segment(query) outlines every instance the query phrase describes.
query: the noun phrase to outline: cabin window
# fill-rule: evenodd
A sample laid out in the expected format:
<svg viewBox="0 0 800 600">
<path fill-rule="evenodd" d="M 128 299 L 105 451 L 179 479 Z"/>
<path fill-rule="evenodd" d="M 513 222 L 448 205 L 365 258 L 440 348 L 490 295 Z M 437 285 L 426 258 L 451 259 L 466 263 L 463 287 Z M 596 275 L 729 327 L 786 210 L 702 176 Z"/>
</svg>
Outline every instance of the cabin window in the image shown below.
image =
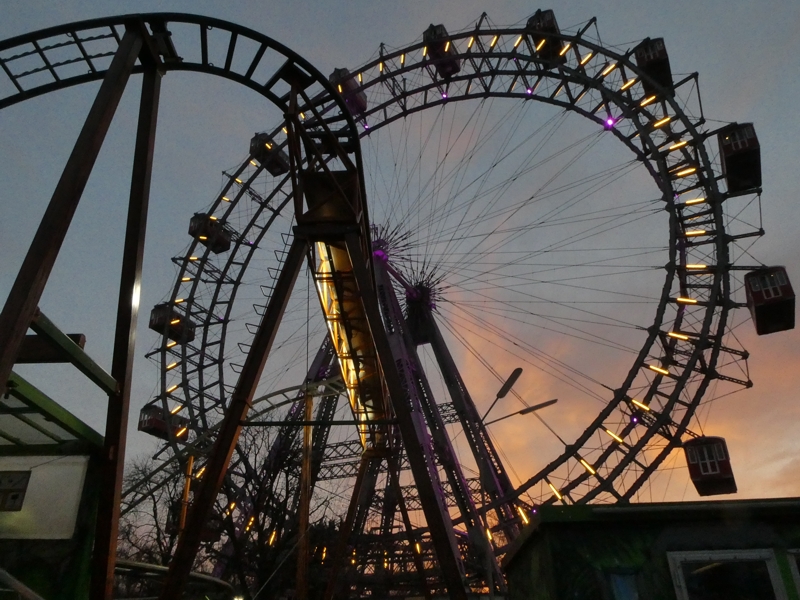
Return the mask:
<svg viewBox="0 0 800 600">
<path fill-rule="evenodd" d="M 726 459 L 725 451 L 721 443 L 715 443 L 714 446 L 714 451 L 716 459 L 720 461 Z"/>
<path fill-rule="evenodd" d="M 752 128 L 746 128 L 744 129 L 734 130 L 726 137 L 726 141 L 730 141 L 731 150 L 736 151 L 744 149 L 748 146 L 748 138 L 752 137 Z"/>
<path fill-rule="evenodd" d="M 765 274 L 760 276 L 760 283 L 763 293 L 765 299 L 769 299 L 782 296 L 782 294 L 776 273 Z"/>
<path fill-rule="evenodd" d="M 778 285 L 782 286 L 787 285 L 787 279 L 785 273 L 781 270 L 774 272 L 774 274 L 778 283 Z"/>
<path fill-rule="evenodd" d="M 697 446 L 701 475 L 708 475 L 720 473 L 719 465 L 715 455 L 714 448 L 709 445 Z"/>
<path fill-rule="evenodd" d="M 728 600 L 743 600 L 755 598 L 762 600 L 783 600 L 787 598 L 773 549 L 759 549 L 757 550 L 737 550 L 678 552 L 667 553 L 671 573 L 678 600 L 714 600 L 722 597 Z"/>
<path fill-rule="evenodd" d="M 644 62 L 650 62 L 660 57 L 660 55 L 664 49 L 664 44 L 662 40 L 657 42 L 653 42 L 645 46 L 639 50 L 639 54 Z"/>
<path fill-rule="evenodd" d="M 690 464 L 696 464 L 697 462 L 697 454 L 694 448 L 688 447 L 690 448 L 686 448 L 687 459 Z"/>
</svg>

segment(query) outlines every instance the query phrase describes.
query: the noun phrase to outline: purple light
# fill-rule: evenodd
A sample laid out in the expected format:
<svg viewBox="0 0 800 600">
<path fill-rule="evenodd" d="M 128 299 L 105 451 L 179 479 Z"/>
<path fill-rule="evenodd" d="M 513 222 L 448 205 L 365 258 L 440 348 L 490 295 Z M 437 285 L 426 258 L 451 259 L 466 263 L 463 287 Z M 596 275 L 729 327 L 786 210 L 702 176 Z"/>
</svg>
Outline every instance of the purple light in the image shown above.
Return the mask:
<svg viewBox="0 0 800 600">
<path fill-rule="evenodd" d="M 632 421 L 633 423 L 637 423 L 638 422 L 638 418 L 634 416 L 633 418 L 632 416 Z"/>
<path fill-rule="evenodd" d="M 448 97 L 446 93 L 442 93 L 442 97 L 443 99 L 447 99 L 447 97 Z"/>
<path fill-rule="evenodd" d="M 373 255 L 377 258 L 384 262 L 388 262 L 388 256 L 383 250 L 377 249 L 373 251 Z"/>
<path fill-rule="evenodd" d="M 605 121 L 606 128 L 609 129 L 613 128 L 616 123 L 616 121 L 613 117 L 609 116 Z"/>
<path fill-rule="evenodd" d="M 363 123 L 365 124 L 363 125 L 365 130 L 368 129 L 369 129 L 369 125 L 367 123 Z"/>
<path fill-rule="evenodd" d="M 532 88 L 527 88 L 527 94 L 532 94 L 533 92 Z"/>
</svg>

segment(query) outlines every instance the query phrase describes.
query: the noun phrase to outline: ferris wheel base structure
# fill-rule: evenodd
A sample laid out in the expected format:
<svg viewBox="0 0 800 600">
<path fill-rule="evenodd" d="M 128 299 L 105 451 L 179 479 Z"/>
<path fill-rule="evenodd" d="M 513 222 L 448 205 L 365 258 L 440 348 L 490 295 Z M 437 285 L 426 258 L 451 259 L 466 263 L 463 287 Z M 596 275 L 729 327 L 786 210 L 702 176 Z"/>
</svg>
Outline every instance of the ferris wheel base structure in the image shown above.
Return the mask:
<svg viewBox="0 0 800 600">
<path fill-rule="evenodd" d="M 524 28 L 505 30 L 480 29 L 450 36 L 441 24 L 425 32 L 422 43 L 380 58 L 354 73 L 339 69 L 328 80 L 296 54 L 259 33 L 218 20 L 181 14 L 135 15 L 70 24 L 0 42 L 0 61 L 13 91 L 0 100 L 0 108 L 69 86 L 96 80 L 103 82 L 0 316 L 0 379 L 8 390 L 29 327 L 35 329 L 39 301 L 129 76 L 140 73 L 143 77 L 111 373 L 103 373 L 70 339 L 69 361 L 109 396 L 92 569 L 92 600 L 110 598 L 114 570 L 138 302 L 161 77 L 168 70 L 196 71 L 220 76 L 253 89 L 284 111 L 286 140 L 272 149 L 274 136 L 254 139 L 250 154 L 274 177 L 286 177 L 287 204 L 298 224 L 234 390 L 209 444 L 192 450 L 203 453 L 205 473 L 194 496 L 161 597 L 179 596 L 202 540 L 203 524 L 215 503 L 293 287 L 304 263 L 308 260 L 363 448 L 354 494 L 340 534 L 335 561 L 345 562 L 349 536 L 359 519 L 360 499 L 383 466 L 399 494 L 392 437 L 399 434 L 414 480 L 441 583 L 428 582 L 416 531 L 406 517 L 406 543 L 421 589 L 446 589 L 450 597 L 468 598 L 473 586 L 504 590 L 485 517 L 491 509 L 515 522 L 497 525 L 512 539 L 528 508 L 518 497 L 535 483 L 547 484 L 559 502 L 593 477 L 601 482 L 580 500 L 587 502 L 601 492 L 626 500 L 680 441 L 711 378 L 749 384 L 717 371 L 719 353 L 744 357 L 743 351 L 723 347 L 727 313 L 738 305 L 731 299 L 729 245 L 737 236 L 724 235 L 723 203 L 735 197 L 760 193 L 760 150 L 751 124 L 732 125 L 717 132 L 722 159 L 721 173 L 714 171 L 704 146 L 707 135 L 675 104 L 676 89 L 663 40 L 647 40 L 625 55 L 606 50 L 584 36 L 589 26 L 574 35 L 560 32 L 552 11 L 538 11 Z M 604 429 L 614 442 L 589 462 L 580 453 L 583 437 L 541 474 L 509 493 L 501 476 L 494 485 L 494 500 L 479 510 L 456 462 L 450 464 L 442 418 L 419 374 L 413 339 L 435 342 L 438 330 L 428 327 L 404 333 L 403 312 L 390 294 L 378 295 L 377 284 L 391 289 L 391 270 L 376 265 L 356 118 L 365 130 L 378 128 L 377 111 L 384 113 L 385 123 L 424 108 L 468 97 L 527 97 L 572 109 L 618 137 L 665 185 L 671 259 L 655 325 L 661 326 L 667 306 L 677 310 L 673 331 L 654 326 L 632 372 L 608 406 L 631 416 L 630 423 L 616 432 L 604 426 L 605 410 L 584 437 Z M 794 327 L 794 295 L 783 267 L 761 268 L 745 277 L 746 300 L 760 335 Z M 186 303 L 173 298 L 151 315 L 151 326 L 163 333 L 163 358 L 182 351 L 196 335 Z M 644 442 L 621 443 L 640 425 L 651 435 L 669 433 L 667 446 L 623 496 L 612 487 L 613 477 L 634 460 Z M 225 255 L 244 240 L 231 224 L 208 211 L 190 217 L 189 235 L 210 254 Z M 197 420 L 167 420 L 168 387 L 139 424 L 177 449 L 192 435 L 205 436 Z M 418 92 L 389 87 L 392 97 L 376 109 L 369 107 L 370 89 L 413 68 L 432 78 Z M 479 466 L 500 468 L 478 419 L 467 417 Z M 170 30 L 175 23 L 195 29 L 199 61 L 182 60 Z M 210 62 L 207 33 L 213 27 L 230 35 L 223 68 Z M 115 45 L 110 63 L 102 67 L 81 45 L 91 35 Z M 670 418 L 681 388 L 693 376 L 700 377 L 679 423 Z M 266 82 L 252 78 L 266 52 L 285 59 Z M 641 369 L 655 374 L 645 398 L 637 400 L 627 392 Z M 579 464 L 586 472 L 556 488 L 551 479 L 560 464 Z M 236 72 L 232 59 L 242 38 L 256 43 L 247 68 Z M 492 88 L 497 62 L 516 66 L 511 88 Z M 445 470 L 461 516 L 453 521 L 438 469 Z M 65 46 L 80 50 L 80 55 L 64 64 L 49 60 L 47 52 Z M 601 465 L 615 452 L 622 457 L 608 479 L 600 480 Z M 689 262 L 695 251 L 712 248 L 715 265 Z M 707 468 L 712 455 L 696 439 L 692 454 Z M 58 69 L 76 62 L 87 65 L 85 74 L 62 76 Z M 664 350 L 659 363 L 644 363 L 656 339 Z M 22 72 L 15 61 L 29 56 L 42 66 Z M 462 388 L 453 365 L 451 394 L 458 398 Z M 47 83 L 25 86 L 34 72 L 51 78 Z M 443 344 L 437 343 L 440 363 L 453 363 Z M 680 329 L 685 314 L 693 314 L 693 328 Z M 335 576 L 329 583 L 328 598 L 339 593 Z M 463 395 L 461 414 L 469 413 L 472 402 Z M 384 320 L 393 318 L 397 329 L 385 330 Z M 606 82 L 625 72 L 613 90 Z M 472 92 L 472 81 L 482 81 L 482 92 Z M 658 386 L 669 380 L 677 383 L 665 392 Z M 604 55 L 606 63 L 591 63 L 592 57 Z M 671 295 L 673 277 L 680 295 Z"/>
</svg>

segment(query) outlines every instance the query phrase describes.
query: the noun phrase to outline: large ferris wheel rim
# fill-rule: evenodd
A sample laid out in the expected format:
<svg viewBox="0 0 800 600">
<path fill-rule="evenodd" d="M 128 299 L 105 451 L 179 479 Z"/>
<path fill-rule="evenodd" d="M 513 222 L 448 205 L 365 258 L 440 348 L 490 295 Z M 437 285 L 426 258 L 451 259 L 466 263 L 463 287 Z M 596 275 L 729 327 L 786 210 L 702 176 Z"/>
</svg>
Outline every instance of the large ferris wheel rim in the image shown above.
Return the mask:
<svg viewBox="0 0 800 600">
<path fill-rule="evenodd" d="M 655 468 L 680 441 L 680 436 L 687 427 L 696 407 L 713 375 L 713 368 L 721 346 L 729 305 L 730 284 L 724 262 L 727 258 L 726 245 L 724 238 L 724 223 L 721 218 L 720 203 L 714 202 L 717 230 L 717 248 L 723 261 L 718 263 L 722 268 L 716 269 L 714 287 L 722 293 L 709 294 L 712 300 L 708 303 L 701 336 L 704 344 L 698 344 L 692 357 L 687 361 L 671 399 L 668 410 L 664 411 L 663 418 L 648 429 L 649 435 L 641 436 L 636 451 L 629 454 L 632 459 L 657 432 L 670 414 L 673 405 L 694 368 L 707 340 L 711 339 L 712 354 L 706 376 L 692 400 L 692 407 L 677 426 L 673 437 L 658 458 L 650 463 Z M 576 106 L 576 102 L 566 102 L 525 92 L 514 94 L 496 89 L 489 89 L 479 94 L 462 96 L 448 94 L 448 98 L 440 98 L 410 110 L 399 111 L 394 117 L 372 122 L 360 134 L 362 138 L 386 124 L 403 116 L 443 104 L 474 98 L 497 97 L 508 97 L 547 102 L 576 112 L 598 124 L 602 124 L 602 119 Z M 670 235 L 670 259 L 654 326 L 650 328 L 647 339 L 625 382 L 617 392 L 628 387 L 655 342 L 663 317 L 669 298 L 669 291 L 678 268 L 675 258 L 677 252 L 674 214 L 671 214 Z M 702 142 L 704 138 L 697 128 L 701 123 L 694 123 L 685 113 L 672 95 L 665 94 L 659 100 L 670 105 L 675 121 L 683 123 L 699 154 L 703 169 L 706 173 L 703 183 L 709 197 L 714 198 L 719 195 L 712 167 Z M 385 68 L 389 61 L 423 48 L 424 43 L 416 43 L 369 62 L 354 73 L 378 69 L 382 75 L 365 83 L 361 89 L 366 90 L 373 86 L 386 81 L 388 77 L 400 77 L 417 69 L 427 68 L 422 62 L 395 72 Z M 561 34 L 560 38 L 576 48 L 583 46 L 596 53 L 614 60 L 616 65 L 628 69 L 638 77 L 642 77 L 641 71 L 630 61 L 631 51 L 621 54 L 607 49 L 578 35 Z M 472 36 L 504 36 L 525 35 L 524 28 L 500 29 L 468 31 L 449 36 L 454 40 L 462 40 Z M 614 90 L 606 90 L 606 98 L 613 100 L 615 105 L 624 109 L 620 116 L 624 118 L 641 112 L 632 99 L 628 99 Z M 659 151 L 648 137 L 651 146 L 648 152 L 640 150 L 616 128 L 612 128 L 612 133 L 634 152 L 638 160 L 648 165 L 648 156 L 658 155 Z M 609 413 L 622 401 L 618 394 L 609 404 L 577 440 L 575 446 L 582 443 L 596 431 L 604 418 L 605 413 Z M 533 478 L 539 480 L 574 455 L 568 448 L 565 453 L 546 467 L 540 475 Z M 537 69 L 536 73 L 544 77 L 556 78 L 552 67 Z M 476 54 L 477 59 L 486 58 L 490 53 L 493 59 L 510 55 L 499 52 Z M 715 334 L 711 333 L 712 319 L 717 308 L 720 315 Z M 627 498 L 641 485 L 653 469 L 649 469 L 646 476 L 641 477 L 635 488 L 626 492 Z M 585 83 L 593 81 L 573 69 L 571 74 Z M 482 72 L 475 72 L 461 78 L 473 80 L 486 75 Z M 668 176 L 663 167 L 659 172 L 650 168 L 651 175 Z M 424 86 L 424 90 L 432 89 L 443 82 L 435 81 Z M 524 62 L 536 65 L 538 61 L 528 56 Z M 367 114 L 378 114 L 384 106 L 379 106 Z M 595 495 L 603 491 L 604 485 L 597 486 Z M 406 90 L 406 98 L 419 90 Z M 587 478 L 585 473 L 577 482 Z M 459 78 L 453 78 L 448 85 Z"/>
</svg>

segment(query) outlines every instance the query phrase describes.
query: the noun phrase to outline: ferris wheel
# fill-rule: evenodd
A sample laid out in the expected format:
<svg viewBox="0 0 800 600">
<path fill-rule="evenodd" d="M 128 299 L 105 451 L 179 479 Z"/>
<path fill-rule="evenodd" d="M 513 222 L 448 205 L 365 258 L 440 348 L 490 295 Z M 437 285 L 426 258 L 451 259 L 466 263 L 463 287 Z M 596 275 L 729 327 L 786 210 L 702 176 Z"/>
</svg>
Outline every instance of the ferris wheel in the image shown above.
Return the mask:
<svg viewBox="0 0 800 600">
<path fill-rule="evenodd" d="M 385 336 L 429 448 L 423 448 L 458 567 L 468 589 L 503 588 L 497 560 L 540 504 L 624 503 L 639 499 L 672 453 L 702 428 L 703 403 L 752 385 L 736 330 L 745 319 L 742 271 L 755 270 L 746 250 L 759 234 L 760 165 L 754 161 L 758 143 L 752 124 L 708 128 L 694 74 L 676 79 L 662 39 L 648 39 L 624 51 L 600 44 L 593 20 L 574 32 L 561 32 L 551 11 L 539 11 L 520 27 L 494 27 L 483 16 L 473 29 L 453 34 L 433 24 L 416 44 L 386 49 L 357 69 L 337 69 L 330 78 L 360 129 L 366 199 L 359 215 L 372 225 L 365 247 Z M 219 534 L 218 575 L 252 535 L 276 549 L 295 543 L 301 494 L 303 426 L 315 426 L 309 449 L 312 520 L 348 522 L 352 532 L 339 561 L 352 591 L 363 585 L 421 587 L 436 568 L 435 535 L 423 512 L 432 499 L 415 488 L 407 448 L 390 409 L 356 397 L 351 377 L 363 384 L 373 364 L 347 362 L 366 326 L 340 323 L 338 310 L 361 293 L 336 271 L 343 247 L 323 242 L 311 246 L 307 272 L 296 278 L 246 426 L 269 437 L 260 455 L 241 443 L 228 470 L 226 496 L 218 501 Z M 247 158 L 225 173 L 226 183 L 210 205 L 187 217 L 192 244 L 173 261 L 178 269 L 174 287 L 151 314 L 151 327 L 161 335 L 150 355 L 160 368 L 160 390 L 142 414 L 139 428 L 164 439 L 162 467 L 127 491 L 125 510 L 134 510 L 148 486 L 176 475 L 198 480 L 262 317 L 274 297 L 297 236 L 296 186 L 304 165 L 296 159 L 298 140 L 288 120 L 252 137 Z M 334 161 L 342 115 L 327 115 L 325 102 L 313 97 L 297 110 L 298 123 L 326 123 L 328 133 L 303 140 L 307 152 Z M 310 179 L 319 214 L 334 221 L 342 217 L 325 202 L 336 193 L 350 194 L 358 182 L 341 177 L 333 187 Z M 312 550 L 319 564 L 330 563 L 334 539 L 322 535 Z M 371 435 L 386 453 L 365 467 L 362 459 Z M 505 460 L 502 451 L 510 445 L 529 456 L 528 464 Z M 496 407 L 491 401 L 508 393 L 507 375 L 520 367 L 524 375 Z M 366 479 L 370 493 L 353 494 Z"/>
</svg>

